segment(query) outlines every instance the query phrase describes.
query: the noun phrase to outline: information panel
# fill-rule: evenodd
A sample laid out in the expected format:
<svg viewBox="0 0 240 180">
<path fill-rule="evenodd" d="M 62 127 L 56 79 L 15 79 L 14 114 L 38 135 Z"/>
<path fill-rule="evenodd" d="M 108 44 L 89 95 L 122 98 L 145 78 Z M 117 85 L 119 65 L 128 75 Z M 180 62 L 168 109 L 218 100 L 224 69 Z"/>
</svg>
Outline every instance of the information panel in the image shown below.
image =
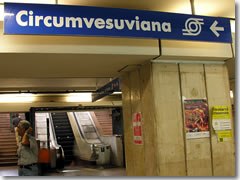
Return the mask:
<svg viewBox="0 0 240 180">
<path fill-rule="evenodd" d="M 179 40 L 205 41 L 216 42 L 225 42 L 230 43 L 232 40 L 230 24 L 230 20 L 226 18 L 213 17 L 161 12 L 113 8 L 78 6 L 39 4 L 33 4 L 5 3 L 4 18 L 4 34 L 25 34 L 48 35 L 62 35 L 95 36 L 121 37 L 142 38 L 170 39 Z"/>
</svg>

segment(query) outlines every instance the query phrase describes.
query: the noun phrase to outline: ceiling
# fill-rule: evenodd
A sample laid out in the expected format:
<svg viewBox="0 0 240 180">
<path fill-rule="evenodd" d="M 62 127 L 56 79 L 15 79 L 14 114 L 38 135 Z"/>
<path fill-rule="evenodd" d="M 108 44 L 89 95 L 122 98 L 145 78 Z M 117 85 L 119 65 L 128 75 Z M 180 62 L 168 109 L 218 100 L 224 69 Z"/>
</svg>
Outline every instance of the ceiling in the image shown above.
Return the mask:
<svg viewBox="0 0 240 180">
<path fill-rule="evenodd" d="M 0 3 L 8 2 L 31 3 L 54 4 L 74 5 L 89 6 L 109 7 L 116 8 L 120 8 L 137 9 L 154 11 L 171 12 L 189 14 L 191 14 L 191 7 L 190 0 L 133 0 L 0 0 Z M 235 0 L 194 0 L 195 12 L 196 15 L 216 16 L 232 18 L 235 18 Z"/>
<path fill-rule="evenodd" d="M 85 55 L 81 55 L 81 61 L 79 61 L 78 55 L 71 54 L 71 59 L 68 54 L 21 54 L 16 53 L 14 54 L 8 53 L 10 54 L 1 54 L 1 59 L 8 59 L 8 64 L 12 64 L 14 65 L 0 71 L 0 91 L 11 90 L 83 90 L 81 91 L 89 90 L 93 90 L 106 83 L 112 78 L 120 76 L 120 67 L 124 67 L 129 63 L 129 59 L 131 59 L 131 65 L 135 65 L 136 62 L 149 60 L 150 57 L 146 56 L 135 56 L 134 58 L 129 56 L 121 56 L 101 55 L 97 56 Z M 0 0 L 0 3 L 9 2 L 43 3 L 54 4 L 74 5 L 93 6 L 118 8 L 139 9 L 144 10 L 168 12 L 188 14 L 192 14 L 190 0 L 33 0 Z M 198 15 L 212 16 L 225 17 L 235 19 L 235 0 L 194 0 L 195 14 Z M 28 69 L 26 72 L 26 66 L 32 67 L 36 65 L 37 69 Z M 106 63 L 101 63 L 100 58 L 107 58 Z M 84 77 L 78 77 L 77 72 L 83 72 Z M 63 77 L 58 77 L 54 74 L 59 74 L 60 71 Z M 42 77 L 34 77 L 33 74 L 40 74 Z M 65 67 L 73 70 L 71 71 L 64 71 Z M 48 62 L 48 67 L 44 66 L 44 62 Z M 5 61 L 0 61 L 0 68 L 3 63 Z M 109 62 L 111 64 L 111 68 L 107 67 Z M 92 67 L 92 71 L 89 71 L 89 67 Z M 60 65 L 58 62 L 65 62 Z M 12 78 L 8 75 L 12 73 Z M 58 68 L 54 68 L 57 64 Z M 7 78 L 4 77 L 8 74 Z M 81 62 L 81 65 L 77 65 Z"/>
<path fill-rule="evenodd" d="M 80 0 L 57 0 L 58 4 L 78 5 L 91 6 L 111 7 L 118 8 L 122 8 L 137 9 L 155 11 L 169 12 L 178 13 L 191 14 L 191 7 L 190 0 L 117 0 Z M 235 1 L 233 0 L 194 0 L 195 11 L 196 15 L 217 16 L 233 18 L 235 18 Z"/>
</svg>

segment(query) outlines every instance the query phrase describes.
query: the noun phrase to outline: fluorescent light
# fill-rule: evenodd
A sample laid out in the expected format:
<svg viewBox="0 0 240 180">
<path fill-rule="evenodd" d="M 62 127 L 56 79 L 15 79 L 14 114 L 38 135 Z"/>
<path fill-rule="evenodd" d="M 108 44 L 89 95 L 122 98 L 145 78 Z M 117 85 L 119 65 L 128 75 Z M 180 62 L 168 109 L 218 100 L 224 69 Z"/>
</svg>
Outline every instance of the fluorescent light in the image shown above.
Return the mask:
<svg viewBox="0 0 240 180">
<path fill-rule="evenodd" d="M 122 94 L 122 92 L 114 92 L 111 94 Z"/>
<path fill-rule="evenodd" d="M 14 14 L 12 13 L 4 13 L 4 17 L 7 16 L 14 16 Z"/>
<path fill-rule="evenodd" d="M 231 32 L 235 33 L 235 20 L 231 20 L 230 22 L 231 26 Z"/>
<path fill-rule="evenodd" d="M 0 95 L 0 103 L 17 103 L 32 102 L 35 100 L 35 96 L 32 94 L 3 94 L 5 95 Z"/>
<path fill-rule="evenodd" d="M 66 101 L 69 102 L 92 102 L 92 93 L 71 93 L 67 96 Z"/>
<path fill-rule="evenodd" d="M 42 4 L 54 4 L 57 2 L 54 0 L 4 0 L 4 2 L 8 2 L 19 3 L 27 3 Z"/>
<path fill-rule="evenodd" d="M 4 5 L 0 5 L 0 21 L 3 21 L 4 19 Z"/>
<path fill-rule="evenodd" d="M 234 91 L 230 90 L 230 97 L 233 98 L 233 92 Z"/>
<path fill-rule="evenodd" d="M 24 3 L 39 4 L 56 4 L 56 0 L 0 0 L 0 3 L 8 2 L 13 3 Z M 7 15 L 5 14 L 4 13 L 4 5 L 0 5 L 0 21 L 4 21 L 4 15 Z M 13 14 L 6 14 L 9 15 L 15 15 Z"/>
</svg>

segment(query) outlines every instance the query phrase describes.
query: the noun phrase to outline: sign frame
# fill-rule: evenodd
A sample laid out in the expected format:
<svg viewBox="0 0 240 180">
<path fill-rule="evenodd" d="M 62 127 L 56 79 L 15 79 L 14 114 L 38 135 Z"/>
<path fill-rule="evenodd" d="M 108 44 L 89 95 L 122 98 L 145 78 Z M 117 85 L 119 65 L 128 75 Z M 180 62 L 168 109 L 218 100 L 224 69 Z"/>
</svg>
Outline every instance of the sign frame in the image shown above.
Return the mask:
<svg viewBox="0 0 240 180">
<path fill-rule="evenodd" d="M 20 34 L 43 35 L 59 35 L 82 36 L 96 36 L 117 37 L 140 38 L 145 38 L 177 40 L 205 41 L 210 42 L 218 42 L 231 43 L 232 39 L 230 23 L 230 18 L 203 16 L 163 12 L 140 10 L 99 7 L 81 6 L 61 5 L 39 4 L 13 3 L 4 3 L 4 10 L 4 34 Z"/>
<path fill-rule="evenodd" d="M 107 84 L 100 88 L 96 90 L 96 93 L 93 93 L 92 96 L 92 102 L 94 102 L 100 99 L 113 93 L 114 92 L 121 92 L 121 83 L 120 78 L 117 78 L 113 80 Z"/>
</svg>

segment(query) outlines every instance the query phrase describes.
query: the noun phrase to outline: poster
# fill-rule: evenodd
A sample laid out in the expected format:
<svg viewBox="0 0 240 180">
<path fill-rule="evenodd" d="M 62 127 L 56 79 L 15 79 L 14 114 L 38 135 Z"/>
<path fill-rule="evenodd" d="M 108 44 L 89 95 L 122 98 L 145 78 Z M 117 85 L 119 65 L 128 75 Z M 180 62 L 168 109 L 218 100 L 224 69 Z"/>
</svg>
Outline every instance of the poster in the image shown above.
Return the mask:
<svg viewBox="0 0 240 180">
<path fill-rule="evenodd" d="M 232 129 L 231 124 L 231 120 L 230 107 L 228 106 L 213 106 L 213 111 L 212 115 L 213 127 L 215 131 L 221 131 L 230 130 Z"/>
<path fill-rule="evenodd" d="M 209 117 L 207 100 L 203 99 L 193 99 L 189 100 L 188 99 L 184 100 L 184 109 L 185 127 L 186 137 L 187 139 L 198 138 L 202 138 L 209 137 Z"/>
<path fill-rule="evenodd" d="M 134 113 L 133 116 L 133 132 L 134 144 L 143 144 L 142 135 L 142 124 L 141 126 L 142 121 L 141 112 L 137 112 L 139 113 Z"/>
<path fill-rule="evenodd" d="M 212 120 L 213 128 L 215 131 L 217 136 L 218 142 L 222 143 L 223 142 L 231 141 L 232 139 L 232 132 L 231 119 L 230 106 L 213 106 L 212 116 Z"/>
</svg>

